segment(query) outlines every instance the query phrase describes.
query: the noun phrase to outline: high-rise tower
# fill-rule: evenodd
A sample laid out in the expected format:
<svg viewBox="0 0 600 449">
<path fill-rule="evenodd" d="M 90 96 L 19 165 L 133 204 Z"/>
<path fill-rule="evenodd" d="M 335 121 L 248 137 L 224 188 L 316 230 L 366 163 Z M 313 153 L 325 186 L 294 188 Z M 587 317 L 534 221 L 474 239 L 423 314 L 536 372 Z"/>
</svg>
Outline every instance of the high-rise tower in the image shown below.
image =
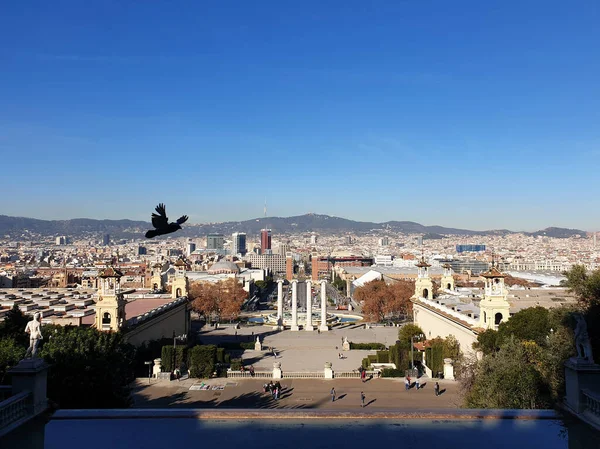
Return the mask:
<svg viewBox="0 0 600 449">
<path fill-rule="evenodd" d="M 262 229 L 261 232 L 261 254 L 265 254 L 271 251 L 271 229 Z"/>
<path fill-rule="evenodd" d="M 237 232 L 232 234 L 232 244 L 231 253 L 232 255 L 241 254 L 242 256 L 247 253 L 246 240 L 246 233 L 241 232 Z"/>
</svg>

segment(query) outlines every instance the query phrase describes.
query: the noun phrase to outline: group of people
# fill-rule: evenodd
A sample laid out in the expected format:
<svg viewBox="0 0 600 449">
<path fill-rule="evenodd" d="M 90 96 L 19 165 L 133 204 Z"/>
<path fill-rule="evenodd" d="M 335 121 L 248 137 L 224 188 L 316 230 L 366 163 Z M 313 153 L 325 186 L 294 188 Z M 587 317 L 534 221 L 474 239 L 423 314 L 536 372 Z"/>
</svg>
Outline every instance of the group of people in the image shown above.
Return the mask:
<svg viewBox="0 0 600 449">
<path fill-rule="evenodd" d="M 251 377 L 254 377 L 255 373 L 254 367 L 252 365 L 247 368 L 246 369 L 243 365 L 240 367 L 240 371 L 243 372 L 247 371 L 250 373 Z"/>
<path fill-rule="evenodd" d="M 405 379 L 405 390 L 407 391 L 411 388 L 411 384 L 412 385 L 410 376 L 406 376 Z M 440 389 L 439 382 L 435 382 L 434 389 L 435 396 L 439 396 L 440 392 Z M 417 377 L 415 381 L 415 386 L 416 390 L 422 389 L 419 378 Z"/>
<path fill-rule="evenodd" d="M 268 392 L 272 395 L 273 399 L 279 400 L 282 388 L 280 382 L 278 381 L 274 383 L 271 380 L 268 384 L 264 384 L 263 387 L 263 392 Z"/>
</svg>

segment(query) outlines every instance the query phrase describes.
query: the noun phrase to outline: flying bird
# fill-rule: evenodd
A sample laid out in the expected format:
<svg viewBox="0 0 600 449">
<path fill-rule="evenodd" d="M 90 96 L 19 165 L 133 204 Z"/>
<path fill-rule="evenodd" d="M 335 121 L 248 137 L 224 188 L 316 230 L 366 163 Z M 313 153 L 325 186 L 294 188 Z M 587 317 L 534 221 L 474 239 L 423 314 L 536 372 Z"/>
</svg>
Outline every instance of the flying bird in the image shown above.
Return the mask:
<svg viewBox="0 0 600 449">
<path fill-rule="evenodd" d="M 152 224 L 156 229 L 152 230 L 148 230 L 145 235 L 146 238 L 152 238 L 156 236 L 172 233 L 180 229 L 182 229 L 180 225 L 188 220 L 188 216 L 184 215 L 175 222 L 169 223 L 167 218 L 166 213 L 165 205 L 161 202 L 155 209 L 157 213 L 152 213 Z"/>
</svg>

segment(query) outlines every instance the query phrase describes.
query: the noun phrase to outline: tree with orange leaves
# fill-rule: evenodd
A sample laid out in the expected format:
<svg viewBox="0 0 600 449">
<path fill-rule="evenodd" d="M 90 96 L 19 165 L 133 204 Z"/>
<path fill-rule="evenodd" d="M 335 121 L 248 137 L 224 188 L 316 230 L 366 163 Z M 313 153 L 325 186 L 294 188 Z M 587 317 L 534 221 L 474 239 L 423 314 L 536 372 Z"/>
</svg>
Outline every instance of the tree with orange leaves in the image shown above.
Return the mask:
<svg viewBox="0 0 600 449">
<path fill-rule="evenodd" d="M 232 320 L 236 319 L 239 315 L 243 302 L 247 297 L 247 293 L 235 278 L 231 278 L 216 283 L 206 282 L 195 282 L 191 284 L 188 295 L 191 299 L 193 309 L 205 317 L 210 318 Z"/>
<path fill-rule="evenodd" d="M 382 321 L 390 317 L 408 314 L 412 308 L 410 299 L 414 292 L 414 283 L 408 281 L 394 280 L 388 285 L 385 280 L 374 280 L 356 289 L 354 293 L 354 299 L 363 303 L 362 311 L 366 319 L 370 321 Z"/>
</svg>

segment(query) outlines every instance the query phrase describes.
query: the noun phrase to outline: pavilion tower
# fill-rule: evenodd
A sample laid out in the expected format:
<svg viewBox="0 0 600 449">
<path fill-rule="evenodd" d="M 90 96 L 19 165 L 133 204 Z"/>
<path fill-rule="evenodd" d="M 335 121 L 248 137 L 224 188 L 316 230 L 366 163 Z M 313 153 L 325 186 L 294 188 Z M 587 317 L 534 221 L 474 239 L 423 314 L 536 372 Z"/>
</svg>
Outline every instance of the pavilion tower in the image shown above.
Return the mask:
<svg viewBox="0 0 600 449">
<path fill-rule="evenodd" d="M 186 262 L 180 257 L 175 263 L 175 268 L 176 272 L 172 282 L 172 298 L 175 299 L 183 296 L 187 296 L 188 292 L 188 279 L 186 275 Z"/>
<path fill-rule="evenodd" d="M 441 279 L 441 288 L 447 290 L 453 291 L 455 288 L 455 283 L 454 279 L 452 275 L 452 268 L 450 264 L 447 263 L 442 266 L 443 270 L 443 275 Z"/>
<path fill-rule="evenodd" d="M 510 304 L 508 301 L 508 293 L 504 281 L 505 275 L 498 270 L 493 262 L 490 270 L 480 275 L 485 278 L 484 296 L 480 303 L 480 326 L 486 329 L 497 329 L 499 324 L 507 321 L 510 317 Z"/>
<path fill-rule="evenodd" d="M 124 324 L 126 319 L 125 314 L 125 306 L 126 302 L 121 292 L 120 279 L 123 275 L 121 271 L 112 267 L 108 267 L 100 271 L 99 276 L 98 300 L 96 304 L 96 312 L 95 325 L 97 329 L 105 331 L 118 331 Z"/>
<path fill-rule="evenodd" d="M 151 288 L 154 290 L 164 290 L 165 284 L 164 277 L 162 273 L 163 267 L 161 263 L 157 263 L 152 267 Z"/>
<path fill-rule="evenodd" d="M 418 267 L 418 274 L 417 278 L 415 282 L 415 298 L 422 298 L 430 300 L 434 299 L 433 298 L 433 282 L 429 276 L 429 272 L 428 270 L 431 265 L 426 262 L 423 256 L 419 262 L 416 266 Z"/>
</svg>

